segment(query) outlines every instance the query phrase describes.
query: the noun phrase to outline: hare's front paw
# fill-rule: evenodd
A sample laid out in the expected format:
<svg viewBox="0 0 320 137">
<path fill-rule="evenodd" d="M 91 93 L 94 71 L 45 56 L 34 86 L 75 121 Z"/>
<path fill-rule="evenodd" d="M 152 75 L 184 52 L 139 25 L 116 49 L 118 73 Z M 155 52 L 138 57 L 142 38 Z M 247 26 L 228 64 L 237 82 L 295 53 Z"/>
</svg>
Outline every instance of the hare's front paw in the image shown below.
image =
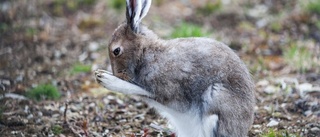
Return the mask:
<svg viewBox="0 0 320 137">
<path fill-rule="evenodd" d="M 109 72 L 104 70 L 96 70 L 95 73 L 95 75 L 97 82 L 106 88 L 111 90 L 115 90 L 113 89 L 116 85 L 115 84 L 116 81 L 120 80 L 120 79 L 113 75 L 111 75 L 113 74 Z"/>
</svg>

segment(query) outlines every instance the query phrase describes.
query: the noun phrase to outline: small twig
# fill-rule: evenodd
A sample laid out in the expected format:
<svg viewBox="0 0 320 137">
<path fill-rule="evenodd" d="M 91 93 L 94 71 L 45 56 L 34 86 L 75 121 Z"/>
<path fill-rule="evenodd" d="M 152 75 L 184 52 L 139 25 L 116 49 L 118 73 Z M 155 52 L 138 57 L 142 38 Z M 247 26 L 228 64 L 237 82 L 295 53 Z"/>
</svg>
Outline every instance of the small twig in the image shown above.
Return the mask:
<svg viewBox="0 0 320 137">
<path fill-rule="evenodd" d="M 68 106 L 68 102 L 65 103 L 64 117 L 64 123 L 68 124 L 67 123 L 67 114 Z"/>
<path fill-rule="evenodd" d="M 84 120 L 82 125 L 82 129 L 84 132 L 86 137 L 87 136 L 88 137 L 88 130 L 87 132 L 88 128 L 88 124 L 87 120 Z"/>
<path fill-rule="evenodd" d="M 70 130 L 74 133 L 72 134 L 79 136 L 77 137 L 82 137 L 82 135 L 80 134 L 73 128 L 72 127 L 69 123 L 68 125 L 69 129 L 72 129 Z"/>
<path fill-rule="evenodd" d="M 149 133 L 149 129 L 146 128 L 143 130 L 144 132 L 141 137 L 147 137 L 147 136 Z"/>
</svg>

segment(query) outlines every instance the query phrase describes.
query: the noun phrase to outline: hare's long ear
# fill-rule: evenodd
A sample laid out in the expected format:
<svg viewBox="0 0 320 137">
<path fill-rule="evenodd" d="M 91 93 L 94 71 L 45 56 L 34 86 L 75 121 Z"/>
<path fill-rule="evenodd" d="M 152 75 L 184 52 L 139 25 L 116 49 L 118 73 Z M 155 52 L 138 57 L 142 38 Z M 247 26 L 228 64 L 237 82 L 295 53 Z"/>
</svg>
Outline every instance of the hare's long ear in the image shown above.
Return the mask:
<svg viewBox="0 0 320 137">
<path fill-rule="evenodd" d="M 126 8 L 126 13 L 127 23 L 131 28 L 133 32 L 138 33 L 139 28 L 139 24 L 140 24 L 142 18 L 146 16 L 147 12 L 148 12 L 151 5 L 151 1 L 153 0 L 126 0 L 127 7 Z"/>
</svg>

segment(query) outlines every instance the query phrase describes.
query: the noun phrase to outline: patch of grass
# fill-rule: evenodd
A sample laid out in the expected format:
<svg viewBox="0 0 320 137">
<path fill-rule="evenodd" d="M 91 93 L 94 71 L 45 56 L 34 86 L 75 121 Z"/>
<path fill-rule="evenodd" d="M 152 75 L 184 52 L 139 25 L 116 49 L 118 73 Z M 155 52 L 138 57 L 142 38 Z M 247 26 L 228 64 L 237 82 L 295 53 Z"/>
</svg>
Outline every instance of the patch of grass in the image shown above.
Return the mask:
<svg viewBox="0 0 320 137">
<path fill-rule="evenodd" d="M 124 0 L 110 0 L 109 3 L 110 6 L 114 9 L 118 11 L 119 11 L 123 10 L 126 6 L 126 1 Z"/>
<path fill-rule="evenodd" d="M 199 26 L 194 24 L 186 23 L 182 23 L 181 25 L 174 29 L 173 33 L 171 35 L 172 38 L 187 37 L 203 37 L 207 35 L 205 32 L 203 32 L 202 28 Z"/>
<path fill-rule="evenodd" d="M 201 14 L 207 16 L 221 9 L 222 5 L 222 4 L 221 0 L 216 0 L 218 1 L 210 2 L 211 1 L 207 2 L 203 7 L 196 8 L 198 9 L 196 10 L 198 14 Z"/>
<path fill-rule="evenodd" d="M 1 106 L 0 109 L 0 122 L 2 120 L 2 116 L 4 111 L 4 107 Z"/>
<path fill-rule="evenodd" d="M 312 53 L 305 47 L 298 46 L 297 44 L 292 44 L 287 48 L 283 49 L 284 53 L 283 54 L 284 58 L 288 65 L 301 73 L 305 73 L 307 70 L 311 69 L 314 64 L 312 61 Z"/>
<path fill-rule="evenodd" d="M 29 37 L 31 37 L 37 34 L 38 34 L 39 31 L 37 29 L 33 28 L 27 28 L 25 32 L 26 34 L 25 35 Z"/>
<path fill-rule="evenodd" d="M 154 0 L 155 5 L 160 6 L 164 3 L 166 2 L 162 0 Z"/>
<path fill-rule="evenodd" d="M 71 70 L 71 74 L 74 75 L 72 74 L 82 73 L 86 73 L 91 71 L 91 67 L 92 66 L 88 65 L 77 63 L 78 64 L 74 64 Z"/>
<path fill-rule="evenodd" d="M 307 6 L 307 10 L 312 13 L 319 14 L 320 14 L 320 1 L 318 0 L 314 0 L 310 1 L 310 2 Z"/>
<path fill-rule="evenodd" d="M 81 7 L 90 6 L 96 3 L 97 0 L 67 0 L 69 1 L 61 0 L 54 0 L 53 3 L 53 12 L 55 15 L 59 15 L 60 16 L 64 14 L 66 12 L 70 12 L 71 10 L 71 12 L 75 11 Z"/>
<path fill-rule="evenodd" d="M 297 135 L 288 133 L 287 131 L 283 131 L 283 130 L 278 131 L 274 129 L 269 129 L 267 132 L 262 134 L 261 137 L 300 137 Z"/>
<path fill-rule="evenodd" d="M 55 100 L 60 98 L 61 96 L 61 95 L 58 90 L 56 86 L 49 84 L 41 84 L 37 86 L 38 87 L 33 88 L 28 91 L 27 92 L 27 97 L 28 97 L 32 99 L 37 101 L 46 100 Z"/>
<path fill-rule="evenodd" d="M 320 20 L 315 23 L 316 27 L 320 30 Z"/>
<path fill-rule="evenodd" d="M 91 29 L 96 27 L 102 24 L 102 21 L 97 19 L 89 18 L 87 19 L 85 19 L 80 22 L 79 25 L 78 25 L 81 30 L 87 29 Z"/>
<path fill-rule="evenodd" d="M 5 32 L 9 29 L 9 25 L 5 23 L 0 23 L 0 34 Z"/>
<path fill-rule="evenodd" d="M 55 125 L 51 127 L 51 129 L 54 135 L 60 135 L 62 133 L 63 129 L 60 125 Z"/>
<path fill-rule="evenodd" d="M 280 32 L 282 29 L 282 24 L 278 22 L 274 22 L 270 24 L 270 29 L 275 32 Z"/>
</svg>

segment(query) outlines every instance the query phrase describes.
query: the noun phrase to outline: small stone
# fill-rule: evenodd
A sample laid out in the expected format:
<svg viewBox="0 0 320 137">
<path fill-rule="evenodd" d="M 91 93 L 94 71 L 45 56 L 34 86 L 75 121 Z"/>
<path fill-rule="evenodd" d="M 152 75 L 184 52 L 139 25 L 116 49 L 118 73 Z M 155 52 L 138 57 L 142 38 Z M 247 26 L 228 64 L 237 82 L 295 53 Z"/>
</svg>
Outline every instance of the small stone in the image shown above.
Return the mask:
<svg viewBox="0 0 320 137">
<path fill-rule="evenodd" d="M 107 98 L 103 98 L 104 105 L 105 104 L 109 104 L 110 102 L 111 101 Z"/>
<path fill-rule="evenodd" d="M 43 115 L 44 114 L 40 111 L 37 113 L 38 117 L 42 117 Z"/>
<path fill-rule="evenodd" d="M 22 82 L 24 78 L 24 76 L 22 75 L 18 75 L 15 80 L 17 82 Z"/>
<path fill-rule="evenodd" d="M 320 129 L 318 127 L 314 127 L 309 130 L 313 133 L 319 133 L 320 133 Z M 320 134 L 318 134 L 318 135 L 319 135 Z"/>
<path fill-rule="evenodd" d="M 100 58 L 100 54 L 98 53 L 92 53 L 90 56 L 90 58 L 94 60 Z"/>
<path fill-rule="evenodd" d="M 52 118 L 55 118 L 60 117 L 60 114 L 54 114 L 53 113 Z"/>
<path fill-rule="evenodd" d="M 93 102 L 89 104 L 89 107 L 95 107 L 96 106 L 95 103 L 93 103 Z"/>
<path fill-rule="evenodd" d="M 108 98 L 107 99 L 111 100 L 115 100 L 115 97 L 111 95 L 110 95 L 106 97 Z"/>
<path fill-rule="evenodd" d="M 261 128 L 263 126 L 259 125 L 253 125 L 253 128 Z"/>
<path fill-rule="evenodd" d="M 298 88 L 300 91 L 300 93 L 301 95 L 305 95 L 305 93 L 311 90 L 313 86 L 311 85 L 313 84 L 307 83 L 302 83 L 304 84 L 300 84 L 298 87 Z"/>
<path fill-rule="evenodd" d="M 54 57 L 57 59 L 61 58 L 62 54 L 61 51 L 57 50 L 55 50 L 54 53 Z"/>
<path fill-rule="evenodd" d="M 27 119 L 32 119 L 33 118 L 33 114 L 29 114 L 27 117 Z"/>
<path fill-rule="evenodd" d="M 262 133 L 262 131 L 260 130 L 256 130 L 258 129 L 254 130 L 254 133 Z"/>
<path fill-rule="evenodd" d="M 29 106 L 26 105 L 24 109 L 24 113 L 28 113 L 29 111 Z"/>
<path fill-rule="evenodd" d="M 313 113 L 311 110 L 308 110 L 304 112 L 304 115 L 307 117 L 311 116 Z"/>
<path fill-rule="evenodd" d="M 124 103 L 124 101 L 120 99 L 116 99 L 116 101 L 119 105 L 123 105 Z"/>
<path fill-rule="evenodd" d="M 267 125 L 267 127 L 274 127 L 280 124 L 279 123 L 279 122 L 275 120 L 271 120 Z"/>
<path fill-rule="evenodd" d="M 262 80 L 256 83 L 258 84 L 255 85 L 259 86 L 264 87 L 269 85 L 269 81 L 265 80 Z"/>
<path fill-rule="evenodd" d="M 64 113 L 65 109 L 65 106 L 61 106 L 59 109 L 60 114 L 61 113 Z"/>
<path fill-rule="evenodd" d="M 80 54 L 78 58 L 80 62 L 82 62 L 86 59 L 88 58 L 88 54 L 89 53 L 85 52 L 81 54 L 81 56 Z"/>
<path fill-rule="evenodd" d="M 99 44 L 96 42 L 90 42 L 88 47 L 89 49 L 89 51 L 93 52 L 98 50 L 99 48 Z"/>
<path fill-rule="evenodd" d="M 35 122 L 38 124 L 40 124 L 42 120 L 39 118 L 38 120 L 37 118 Z"/>
<path fill-rule="evenodd" d="M 274 86 L 271 85 L 267 86 L 264 90 L 264 92 L 268 94 L 272 94 L 276 92 L 278 89 Z"/>
</svg>

